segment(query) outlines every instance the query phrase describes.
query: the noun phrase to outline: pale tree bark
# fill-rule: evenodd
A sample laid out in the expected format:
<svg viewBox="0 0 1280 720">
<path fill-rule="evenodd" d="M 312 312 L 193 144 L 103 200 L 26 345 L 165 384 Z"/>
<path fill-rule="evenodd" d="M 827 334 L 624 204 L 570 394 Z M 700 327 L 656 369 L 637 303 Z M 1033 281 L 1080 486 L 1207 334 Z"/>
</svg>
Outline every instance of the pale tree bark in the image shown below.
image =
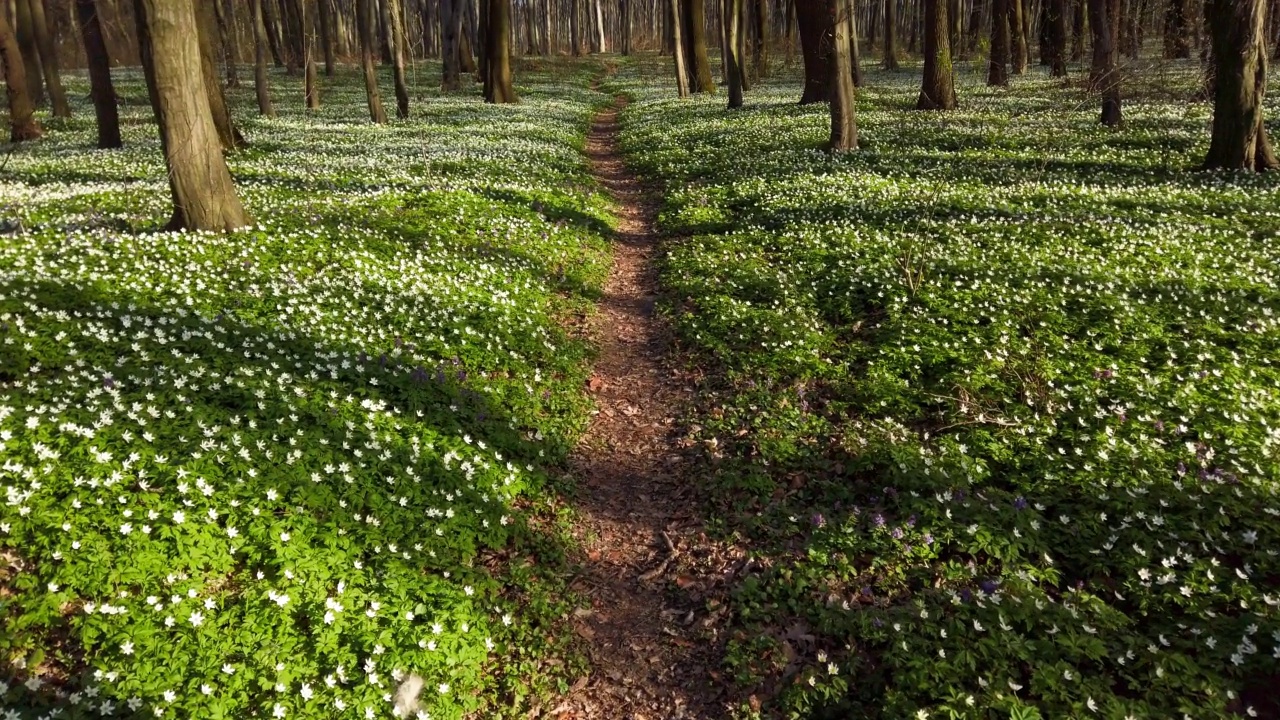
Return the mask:
<svg viewBox="0 0 1280 720">
<path fill-rule="evenodd" d="M 484 96 L 487 103 L 514 103 L 518 101 L 513 84 L 510 59 L 511 15 L 510 0 L 488 0 L 488 16 L 486 26 L 486 42 L 484 84 Z"/>
<path fill-rule="evenodd" d="M 668 3 L 670 15 L 673 47 L 673 54 L 677 84 L 678 97 L 685 98 L 690 96 L 689 77 L 685 54 L 685 48 L 682 37 L 681 0 L 660 0 Z"/>
<path fill-rule="evenodd" d="M 832 152 L 842 152 L 856 149 L 858 145 L 855 115 L 855 90 L 852 79 L 852 68 L 850 55 L 852 27 L 850 21 L 853 12 L 850 0 L 823 0 L 827 6 L 828 23 L 834 26 L 832 34 L 834 65 L 830 73 L 830 114 L 831 124 L 828 147 Z"/>
<path fill-rule="evenodd" d="M 27 88 L 26 70 L 15 32 L 9 25 L 5 12 L 0 11 L 0 62 L 3 68 L 10 119 L 10 142 L 18 142 L 35 139 L 41 136 L 41 129 L 34 115 L 35 108 Z"/>
<path fill-rule="evenodd" d="M 1009 60 L 1009 25 L 1004 19 L 1008 14 L 1008 0 L 992 0 L 992 14 L 989 63 L 987 81 L 987 86 L 1007 86 L 1009 82 L 1008 70 Z"/>
<path fill-rule="evenodd" d="M 266 117 L 276 117 L 270 96 L 268 74 L 268 57 L 269 51 L 264 23 L 262 3 L 270 0 L 249 0 L 254 37 L 255 57 L 255 91 L 260 114 Z"/>
<path fill-rule="evenodd" d="M 299 0 L 297 8 L 302 34 L 304 85 L 304 99 L 306 108 L 310 110 L 318 110 L 321 106 L 321 91 L 319 87 L 315 48 L 315 36 L 314 25 L 318 17 L 318 9 L 313 11 L 311 5 L 313 0 Z"/>
<path fill-rule="evenodd" d="M 122 147 L 117 100 L 110 73 L 110 60 L 95 0 L 75 0 L 75 11 L 85 47 L 92 101 L 95 109 L 99 148 L 108 149 Z"/>
<path fill-rule="evenodd" d="M 41 65 L 42 72 L 51 101 L 53 117 L 70 118 L 70 109 L 60 77 L 57 54 L 47 23 L 44 0 L 27 0 L 30 4 L 31 18 Z"/>
<path fill-rule="evenodd" d="M 921 92 L 916 107 L 921 110 L 953 110 L 957 105 L 949 40 L 947 6 L 946 0 L 925 0 L 924 67 Z"/>
<path fill-rule="evenodd" d="M 36 107 L 43 105 L 46 99 L 39 50 L 37 44 L 33 17 L 29 0 L 14 0 L 16 33 L 23 64 L 27 93 Z"/>
<path fill-rule="evenodd" d="M 1011 58 L 1012 74 L 1019 75 L 1026 73 L 1029 63 L 1029 56 L 1026 31 L 1024 21 L 1024 7 L 1023 0 L 1007 0 L 1008 14 L 1007 21 L 1011 42 Z"/>
<path fill-rule="evenodd" d="M 1249 170 L 1261 172 L 1280 168 L 1263 123 L 1264 98 L 1266 89 L 1267 57 L 1265 38 L 1266 7 L 1263 0 L 1207 0 L 1206 12 L 1216 65 L 1213 120 L 1210 147 L 1203 167 L 1211 169 Z"/>
<path fill-rule="evenodd" d="M 397 118 L 406 120 L 409 116 L 409 106 L 410 98 L 407 86 L 406 73 L 407 38 L 403 26 L 401 5 L 399 0 L 386 0 L 390 26 L 387 31 L 393 60 L 392 65 L 393 82 L 397 105 Z"/>
<path fill-rule="evenodd" d="M 239 87 L 239 80 L 237 62 L 239 56 L 234 18 L 234 7 L 233 0 L 207 0 L 213 3 L 215 10 L 218 29 L 223 53 L 227 87 Z"/>
<path fill-rule="evenodd" d="M 741 46 L 740 42 L 742 9 L 742 0 L 724 0 L 725 14 L 723 24 L 725 37 L 724 46 L 727 51 L 725 72 L 728 83 L 728 108 L 733 109 L 742 107 L 744 98 Z"/>
<path fill-rule="evenodd" d="M 705 6 L 703 0 L 683 0 L 682 35 L 686 43 L 685 52 L 688 65 L 690 86 L 691 91 L 697 93 L 715 93 L 715 84 L 712 77 L 706 39 L 706 25 Z"/>
<path fill-rule="evenodd" d="M 133 0 L 142 61 L 152 105 L 157 119 L 175 210 L 168 227 L 175 229 L 227 231 L 248 225 L 249 219 L 238 197 L 227 166 L 209 105 L 210 94 L 204 85 L 206 79 L 196 17 L 191 0 Z"/>
<path fill-rule="evenodd" d="M 203 85 L 208 95 L 208 104 L 217 134 L 224 148 L 230 150 L 248 146 L 246 140 L 234 125 L 218 73 L 214 39 L 216 32 L 213 4 L 205 2 L 196 2 L 195 18 L 196 22 L 197 43 L 201 57 L 201 69 L 204 79 Z M 191 0 L 170 0 L 183 3 Z"/>
<path fill-rule="evenodd" d="M 375 57 L 375 26 L 377 21 L 371 0 L 356 0 L 356 13 L 363 74 L 369 112 L 372 122 L 385 125 L 387 117 L 381 101 L 377 80 Z"/>
<path fill-rule="evenodd" d="M 598 54 L 608 52 L 601 4 L 601 0 L 592 0 L 594 6 L 595 16 L 595 23 L 597 34 L 597 41 L 596 45 Z"/>
</svg>

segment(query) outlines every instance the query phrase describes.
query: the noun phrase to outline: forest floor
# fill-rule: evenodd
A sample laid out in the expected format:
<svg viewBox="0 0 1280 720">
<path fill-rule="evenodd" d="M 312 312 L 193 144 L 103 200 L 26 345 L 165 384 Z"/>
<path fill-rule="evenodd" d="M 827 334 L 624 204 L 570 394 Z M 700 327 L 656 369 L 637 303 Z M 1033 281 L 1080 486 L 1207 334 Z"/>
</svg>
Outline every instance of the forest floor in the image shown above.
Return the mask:
<svg viewBox="0 0 1280 720">
<path fill-rule="evenodd" d="M 576 632 L 586 640 L 592 668 L 558 709 L 571 718 L 700 718 L 716 716 L 721 689 L 716 625 L 726 617 L 725 601 L 713 597 L 717 581 L 740 557 L 711 542 L 704 530 L 685 470 L 676 424 L 691 388 L 667 359 L 669 335 L 654 311 L 658 294 L 656 201 L 624 164 L 618 145 L 618 115 L 626 100 L 621 98 L 596 116 L 586 144 L 593 174 L 613 200 L 618 223 L 614 240 L 614 262 L 592 330 L 600 355 L 588 384 L 598 408 L 570 463 L 578 486 L 579 539 L 585 555 L 580 576 L 574 584 L 591 605 L 577 611 Z"/>
</svg>

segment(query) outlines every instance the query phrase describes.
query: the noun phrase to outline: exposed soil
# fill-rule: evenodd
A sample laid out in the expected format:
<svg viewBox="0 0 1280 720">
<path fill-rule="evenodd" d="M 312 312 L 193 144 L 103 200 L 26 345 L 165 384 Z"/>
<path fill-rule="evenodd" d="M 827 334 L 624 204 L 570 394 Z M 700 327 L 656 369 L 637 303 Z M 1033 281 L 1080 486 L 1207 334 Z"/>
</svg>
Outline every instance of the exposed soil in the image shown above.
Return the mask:
<svg viewBox="0 0 1280 720">
<path fill-rule="evenodd" d="M 740 553 L 707 539 L 698 511 L 700 506 L 676 430 L 681 404 L 687 401 L 689 385 L 667 361 L 667 334 L 654 312 L 657 289 L 656 203 L 624 165 L 618 149 L 618 113 L 626 102 L 622 99 L 596 117 L 586 147 L 596 177 L 612 196 L 620 223 L 615 236 L 614 263 L 592 331 L 601 352 L 589 385 L 598 409 L 570 464 L 579 488 L 575 499 L 581 521 L 577 531 L 585 554 L 574 588 L 590 601 L 573 622 L 588 651 L 592 669 L 550 713 L 561 718 L 627 720 L 723 718 L 727 697 L 719 668 L 727 610 L 721 590 L 743 565 Z"/>
</svg>

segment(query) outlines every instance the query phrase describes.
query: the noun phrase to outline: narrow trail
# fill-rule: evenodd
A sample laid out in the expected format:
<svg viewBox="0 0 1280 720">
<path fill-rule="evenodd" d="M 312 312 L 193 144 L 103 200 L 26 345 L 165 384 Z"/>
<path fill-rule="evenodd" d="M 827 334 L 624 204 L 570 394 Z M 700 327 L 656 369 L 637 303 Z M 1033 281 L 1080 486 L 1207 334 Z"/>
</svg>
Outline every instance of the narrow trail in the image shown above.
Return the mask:
<svg viewBox="0 0 1280 720">
<path fill-rule="evenodd" d="M 586 147 L 595 177 L 612 196 L 620 223 L 615 236 L 614 263 L 592 331 L 601 352 L 589 385 L 598 410 L 570 462 L 577 483 L 578 533 L 585 555 L 573 588 L 591 602 L 576 612 L 575 629 L 588 648 L 591 670 L 551 713 L 559 718 L 624 720 L 709 719 L 725 716 L 718 661 L 727 611 L 720 590 L 741 566 L 741 557 L 707 540 L 675 428 L 680 406 L 687 400 L 688 386 L 666 360 L 667 335 L 653 312 L 657 293 L 656 203 L 624 165 L 618 146 L 618 115 L 626 101 L 619 98 L 613 107 L 596 115 Z"/>
</svg>

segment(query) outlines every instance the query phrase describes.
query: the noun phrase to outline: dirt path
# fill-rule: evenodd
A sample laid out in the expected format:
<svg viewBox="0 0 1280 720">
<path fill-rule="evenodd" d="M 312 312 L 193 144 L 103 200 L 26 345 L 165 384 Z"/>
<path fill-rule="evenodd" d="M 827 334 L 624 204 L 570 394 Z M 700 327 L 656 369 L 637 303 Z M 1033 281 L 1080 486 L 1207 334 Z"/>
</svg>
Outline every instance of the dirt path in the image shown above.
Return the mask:
<svg viewBox="0 0 1280 720">
<path fill-rule="evenodd" d="M 674 430 L 679 408 L 687 396 L 686 384 L 665 361 L 666 335 L 653 313 L 656 296 L 656 204 L 623 164 L 618 147 L 618 113 L 625 103 L 622 99 L 596 117 L 586 145 L 594 173 L 613 198 L 620 223 L 615 238 L 615 260 L 592 332 L 602 350 L 589 386 L 599 409 L 571 461 L 577 483 L 581 546 L 587 551 L 574 588 L 590 600 L 590 606 L 577 611 L 576 630 L 589 647 L 591 671 L 552 713 L 562 718 L 628 720 L 716 718 L 724 716 L 719 660 L 725 604 L 716 597 L 723 581 L 731 578 L 738 558 L 707 541 Z"/>
</svg>

